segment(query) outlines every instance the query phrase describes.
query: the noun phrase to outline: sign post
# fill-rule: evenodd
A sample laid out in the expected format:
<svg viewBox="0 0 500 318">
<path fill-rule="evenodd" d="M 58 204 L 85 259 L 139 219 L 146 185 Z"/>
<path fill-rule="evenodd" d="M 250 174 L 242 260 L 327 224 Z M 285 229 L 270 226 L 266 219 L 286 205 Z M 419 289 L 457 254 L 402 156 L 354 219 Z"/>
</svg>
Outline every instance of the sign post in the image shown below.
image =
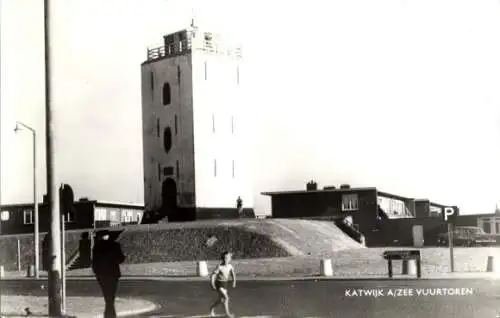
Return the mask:
<svg viewBox="0 0 500 318">
<path fill-rule="evenodd" d="M 454 224 L 458 215 L 458 208 L 456 207 L 445 207 L 444 209 L 443 218 L 444 216 L 444 221 L 447 222 L 448 228 L 448 241 L 449 245 L 450 261 L 450 272 L 454 272 L 454 253 L 453 246 L 454 234 L 453 236 L 454 230 Z"/>
<path fill-rule="evenodd" d="M 453 225 L 452 223 L 448 223 L 448 239 L 449 245 L 450 263 L 450 272 L 454 272 L 454 264 L 453 237 Z"/>
</svg>

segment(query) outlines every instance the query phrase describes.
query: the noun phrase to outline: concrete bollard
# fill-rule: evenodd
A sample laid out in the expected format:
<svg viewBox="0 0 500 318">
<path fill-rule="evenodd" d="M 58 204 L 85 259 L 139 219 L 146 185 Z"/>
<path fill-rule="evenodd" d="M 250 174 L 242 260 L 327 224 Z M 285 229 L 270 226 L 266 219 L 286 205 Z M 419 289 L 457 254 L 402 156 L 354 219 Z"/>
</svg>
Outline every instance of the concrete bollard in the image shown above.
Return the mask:
<svg viewBox="0 0 500 318">
<path fill-rule="evenodd" d="M 201 261 L 197 262 L 197 276 L 201 277 L 205 277 L 208 276 L 208 269 L 206 261 Z"/>
<path fill-rule="evenodd" d="M 333 276 L 333 271 L 331 259 L 323 259 L 325 260 L 321 260 L 320 267 L 320 275 L 328 277 Z"/>
<path fill-rule="evenodd" d="M 0 266 L 0 279 L 3 279 L 5 277 L 4 266 Z"/>
<path fill-rule="evenodd" d="M 488 256 L 487 262 L 487 266 L 486 271 L 489 272 L 494 272 L 495 267 L 494 260 L 493 256 Z"/>
<path fill-rule="evenodd" d="M 362 246 L 366 246 L 366 240 L 364 235 L 361 235 L 360 242 L 360 243 Z"/>
<path fill-rule="evenodd" d="M 416 260 L 403 260 L 402 263 L 402 275 L 417 275 L 417 267 Z"/>
</svg>

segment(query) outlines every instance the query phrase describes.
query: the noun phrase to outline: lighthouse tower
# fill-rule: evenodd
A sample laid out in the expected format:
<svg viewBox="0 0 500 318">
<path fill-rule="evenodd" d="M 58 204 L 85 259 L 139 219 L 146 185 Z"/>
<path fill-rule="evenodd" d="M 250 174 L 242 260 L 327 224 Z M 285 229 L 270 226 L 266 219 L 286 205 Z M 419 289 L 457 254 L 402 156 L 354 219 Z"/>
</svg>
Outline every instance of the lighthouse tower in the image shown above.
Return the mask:
<svg viewBox="0 0 500 318">
<path fill-rule="evenodd" d="M 163 46 L 147 50 L 147 60 L 141 65 L 142 87 L 143 153 L 144 175 L 144 196 L 146 212 L 158 213 L 172 221 L 186 221 L 209 218 L 234 218 L 242 215 L 253 216 L 252 176 L 249 170 L 249 148 L 244 120 L 243 110 L 241 47 L 225 42 L 219 35 L 201 30 L 193 24 L 189 28 L 164 36 Z"/>
</svg>

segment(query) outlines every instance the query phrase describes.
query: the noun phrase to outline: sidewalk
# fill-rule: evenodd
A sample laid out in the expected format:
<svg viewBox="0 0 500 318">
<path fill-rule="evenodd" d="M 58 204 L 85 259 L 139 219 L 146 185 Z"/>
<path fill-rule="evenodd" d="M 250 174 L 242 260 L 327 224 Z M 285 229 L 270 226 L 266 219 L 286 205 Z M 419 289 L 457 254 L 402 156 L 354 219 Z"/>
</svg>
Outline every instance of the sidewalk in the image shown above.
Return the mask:
<svg viewBox="0 0 500 318">
<path fill-rule="evenodd" d="M 279 275 L 269 276 L 247 275 L 238 275 L 238 281 L 276 281 L 299 280 L 390 280 L 387 274 L 376 274 L 336 273 L 334 272 L 332 276 L 327 277 L 318 275 Z M 421 280 L 443 280 L 466 279 L 473 279 L 500 280 L 500 273 L 490 272 L 471 272 L 425 273 L 422 273 Z M 120 280 L 122 281 L 145 280 L 176 281 L 207 281 L 209 277 L 201 277 L 193 275 L 176 276 L 160 275 L 123 275 Z M 29 278 L 17 272 L 8 272 L 3 280 L 37 280 L 34 278 Z M 78 280 L 95 280 L 95 276 L 85 275 L 78 276 L 74 275 L 66 278 L 71 281 Z M 403 275 L 395 273 L 392 279 L 400 280 L 403 279 L 417 279 L 415 275 Z M 47 275 L 41 275 L 39 281 L 47 281 Z"/>
<path fill-rule="evenodd" d="M 26 307 L 33 314 L 29 317 L 48 317 L 48 297 L 21 296 L 1 295 L 1 317 L 26 317 Z M 104 300 L 100 297 L 67 297 L 66 316 L 81 317 L 102 317 L 104 309 Z M 135 316 L 153 311 L 157 308 L 155 304 L 151 302 L 136 299 L 126 298 L 116 298 L 116 309 L 119 317 L 128 317 Z"/>
</svg>

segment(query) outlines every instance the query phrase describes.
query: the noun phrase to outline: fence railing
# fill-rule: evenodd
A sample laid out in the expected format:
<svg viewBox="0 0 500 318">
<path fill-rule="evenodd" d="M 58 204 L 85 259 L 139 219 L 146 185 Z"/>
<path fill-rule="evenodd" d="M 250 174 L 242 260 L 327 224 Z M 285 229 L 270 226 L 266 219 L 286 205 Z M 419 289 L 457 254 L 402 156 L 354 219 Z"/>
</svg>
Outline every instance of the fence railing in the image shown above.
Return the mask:
<svg viewBox="0 0 500 318">
<path fill-rule="evenodd" d="M 150 49 L 147 50 L 147 61 L 155 60 L 181 53 L 188 51 L 192 49 L 192 44 L 191 40 L 188 39 L 181 41 Z M 212 41 L 204 40 L 201 47 L 199 49 L 212 53 L 223 54 L 236 57 L 241 58 L 242 52 L 240 47 L 234 47 L 218 46 Z"/>
</svg>

